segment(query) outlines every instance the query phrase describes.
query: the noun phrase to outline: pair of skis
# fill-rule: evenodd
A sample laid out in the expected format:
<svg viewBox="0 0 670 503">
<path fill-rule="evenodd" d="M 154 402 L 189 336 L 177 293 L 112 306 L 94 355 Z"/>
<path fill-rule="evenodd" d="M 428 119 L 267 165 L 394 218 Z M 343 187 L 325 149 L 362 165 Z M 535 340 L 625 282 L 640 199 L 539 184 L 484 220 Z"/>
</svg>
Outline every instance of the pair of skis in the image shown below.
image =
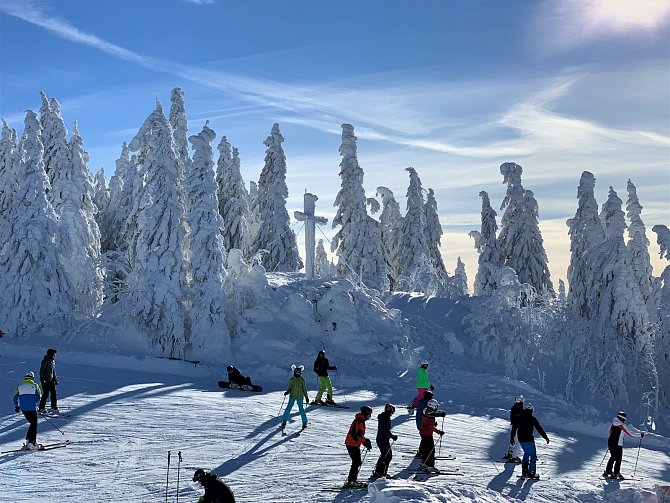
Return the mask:
<svg viewBox="0 0 670 503">
<path fill-rule="evenodd" d="M 25 446 L 19 449 L 9 450 L 0 452 L 0 454 L 12 453 L 25 452 L 46 451 L 55 449 L 59 448 L 63 448 L 70 444 L 70 440 L 64 440 L 66 441 L 47 444 L 38 444 L 37 449 L 26 449 Z"/>
<path fill-rule="evenodd" d="M 330 403 L 324 402 L 320 403 L 313 401 L 308 404 L 309 405 L 318 406 L 322 406 L 336 408 L 348 409 L 351 408 L 347 406 L 334 403 Z"/>
<path fill-rule="evenodd" d="M 413 480 L 417 482 L 426 482 L 433 476 L 463 476 L 464 474 L 458 471 L 450 471 L 428 472 L 416 470 L 409 470 L 409 473 L 414 474 Z M 360 486 L 348 486 L 348 485 L 328 487 L 321 489 L 322 492 L 337 492 L 367 490 L 368 484 L 366 483 Z M 393 477 L 393 479 L 398 480 L 398 477 Z"/>
</svg>

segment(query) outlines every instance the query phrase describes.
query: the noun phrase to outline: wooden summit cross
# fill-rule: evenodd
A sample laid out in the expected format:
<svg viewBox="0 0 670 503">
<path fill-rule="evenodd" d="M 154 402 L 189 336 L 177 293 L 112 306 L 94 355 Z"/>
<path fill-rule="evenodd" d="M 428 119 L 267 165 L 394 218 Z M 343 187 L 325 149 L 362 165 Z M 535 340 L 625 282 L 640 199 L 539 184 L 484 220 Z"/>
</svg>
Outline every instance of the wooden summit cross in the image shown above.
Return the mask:
<svg viewBox="0 0 670 503">
<path fill-rule="evenodd" d="M 294 216 L 297 220 L 305 222 L 305 240 L 306 258 L 305 269 L 306 279 L 312 280 L 314 276 L 315 242 L 315 224 L 325 225 L 329 219 L 315 215 L 315 202 L 319 199 L 316 195 L 306 192 L 304 195 L 304 212 L 295 211 Z"/>
</svg>

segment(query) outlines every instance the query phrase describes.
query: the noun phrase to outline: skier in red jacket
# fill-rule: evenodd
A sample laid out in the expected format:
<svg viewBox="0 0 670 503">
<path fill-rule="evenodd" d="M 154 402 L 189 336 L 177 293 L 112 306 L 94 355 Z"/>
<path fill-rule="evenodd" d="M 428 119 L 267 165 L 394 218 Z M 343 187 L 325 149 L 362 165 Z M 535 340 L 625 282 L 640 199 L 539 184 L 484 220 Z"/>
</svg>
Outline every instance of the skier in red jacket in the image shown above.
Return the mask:
<svg viewBox="0 0 670 503">
<path fill-rule="evenodd" d="M 371 440 L 365 437 L 366 427 L 365 422 L 370 419 L 373 410 L 367 406 L 362 406 L 352 422 L 345 439 L 345 444 L 352 461 L 351 467 L 345 487 L 362 487 L 366 485 L 356 480 L 362 463 L 360 447 L 363 446 L 369 451 L 372 447 Z"/>
</svg>

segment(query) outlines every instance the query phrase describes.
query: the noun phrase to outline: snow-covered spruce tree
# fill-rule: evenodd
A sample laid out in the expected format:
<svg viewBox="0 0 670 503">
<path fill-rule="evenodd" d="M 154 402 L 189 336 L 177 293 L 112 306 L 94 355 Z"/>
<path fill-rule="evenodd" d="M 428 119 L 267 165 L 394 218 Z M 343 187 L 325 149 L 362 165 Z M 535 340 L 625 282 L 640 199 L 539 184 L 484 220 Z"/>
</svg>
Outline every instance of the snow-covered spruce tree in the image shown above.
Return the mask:
<svg viewBox="0 0 670 503">
<path fill-rule="evenodd" d="M 381 228 L 368 216 L 366 206 L 367 202 L 363 182 L 364 174 L 357 160 L 357 144 L 353 125 L 344 123 L 342 127 L 342 140 L 339 150 L 342 159 L 340 166 L 341 187 L 333 204 L 337 209 L 332 224 L 333 228 L 340 227 L 333 239 L 330 250 L 338 256 L 337 270 L 340 275 L 353 274 L 364 278 L 367 283 L 381 289 L 386 280 L 386 270 L 381 238 Z"/>
<path fill-rule="evenodd" d="M 226 254 L 221 233 L 223 224 L 218 208 L 217 187 L 214 170 L 213 152 L 210 144 L 216 137 L 216 133 L 205 124 L 200 133 L 189 137 L 189 141 L 193 147 L 193 158 L 186 172 L 186 191 L 189 203 L 190 247 L 192 270 L 192 286 L 190 290 L 190 317 L 191 321 L 190 334 L 186 355 L 189 359 L 207 360 L 220 362 L 229 355 L 230 339 L 225 319 L 224 277 L 225 273 Z"/>
<path fill-rule="evenodd" d="M 381 197 L 383 209 L 380 216 L 381 232 L 381 239 L 391 291 L 394 291 L 397 281 L 401 278 L 403 274 L 401 262 L 401 253 L 403 217 L 401 213 L 399 204 L 395 199 L 393 192 L 385 187 L 381 186 L 377 188 L 377 195 Z"/>
<path fill-rule="evenodd" d="M 591 317 L 593 338 L 590 342 L 597 347 L 606 347 L 609 351 L 599 353 L 601 358 L 591 364 L 601 371 L 604 389 L 597 391 L 602 396 L 607 396 L 626 401 L 630 392 L 638 393 L 649 392 L 653 388 L 658 390 L 658 379 L 653 359 L 652 328 L 647 309 L 632 271 L 631 259 L 624 241 L 625 220 L 621 200 L 611 186 L 609 195 L 602 211 L 606 240 L 594 249 L 591 259 L 589 296 L 586 300 Z"/>
<path fill-rule="evenodd" d="M 4 216 L 12 204 L 12 199 L 17 189 L 17 172 L 19 165 L 19 151 L 17 143 L 16 131 L 8 126 L 7 122 L 3 118 L 2 123 L 2 132 L 0 138 L 0 239 L 5 243 L 9 223 Z"/>
<path fill-rule="evenodd" d="M 457 263 L 454 275 L 450 279 L 450 288 L 449 297 L 456 298 L 463 297 L 468 295 L 468 283 L 465 265 L 462 261 L 460 255 L 457 259 Z"/>
<path fill-rule="evenodd" d="M 68 326 L 72 313 L 68 293 L 71 288 L 64 270 L 59 260 L 56 242 L 57 231 L 56 216 L 46 196 L 48 181 L 43 162 L 43 148 L 40 137 L 41 126 L 35 113 L 29 110 L 26 114 L 20 166 L 18 172 L 17 192 L 5 216 L 11 227 L 0 249 L 0 324 L 5 332 L 23 336 L 41 333 L 48 335 L 61 332 Z"/>
<path fill-rule="evenodd" d="M 655 318 L 658 304 L 658 293 L 660 286 L 652 275 L 652 267 L 649 252 L 649 241 L 646 235 L 646 229 L 641 217 L 642 207 L 637 196 L 636 187 L 629 179 L 627 184 L 628 198 L 626 206 L 627 216 L 629 221 L 628 232 L 629 239 L 627 245 L 628 250 L 631 261 L 632 271 L 646 305 L 652 318 Z"/>
<path fill-rule="evenodd" d="M 478 264 L 478 269 L 474 283 L 474 296 L 489 295 L 496 287 L 496 278 L 498 271 L 504 264 L 504 260 L 497 236 L 497 231 L 496 212 L 492 208 L 490 204 L 490 200 L 487 192 L 481 191 L 479 194 L 482 200 L 481 221 L 481 229 L 478 233 L 474 232 L 470 233 L 471 237 L 478 236 L 475 240 L 475 248 L 479 251 Z"/>
<path fill-rule="evenodd" d="M 231 145 L 224 135 L 217 148 L 220 153 L 217 168 L 218 202 L 219 206 L 218 210 L 223 220 L 223 226 L 222 235 L 225 250 L 236 249 L 244 251 L 249 239 L 249 217 L 248 194 L 240 170 L 239 152 L 237 148 L 231 149 Z"/>
<path fill-rule="evenodd" d="M 245 248 L 243 253 L 244 257 L 247 257 L 250 263 L 260 263 L 260 258 L 258 254 L 256 256 L 252 255 L 251 251 L 260 226 L 260 218 L 258 204 L 258 186 L 256 182 L 252 180 L 250 184 L 248 196 L 249 218 L 249 238 L 245 245 Z"/>
<path fill-rule="evenodd" d="M 185 343 L 184 280 L 184 252 L 182 247 L 185 231 L 182 225 L 184 210 L 179 197 L 179 161 L 175 148 L 171 128 L 163 113 L 161 105 L 157 103 L 156 108 L 142 126 L 139 133 L 143 138 L 136 137 L 130 146 L 136 145 L 142 153 L 142 168 L 145 183 L 136 213 L 136 227 L 126 227 L 135 233 L 129 236 L 129 257 L 133 275 L 128 280 L 131 305 L 130 312 L 138 327 L 148 335 L 154 347 L 165 356 L 182 358 Z"/>
<path fill-rule="evenodd" d="M 72 129 L 72 135 L 69 145 L 69 162 L 58 166 L 54 171 L 53 185 L 50 194 L 58 218 L 59 233 L 57 241 L 62 262 L 73 289 L 69 293 L 71 297 L 71 303 L 78 315 L 85 317 L 93 316 L 102 304 L 104 274 L 100 260 L 100 234 L 96 219 L 97 208 L 93 201 L 95 192 L 93 188 L 91 176 L 87 165 L 88 155 L 83 148 L 83 142 L 75 122 Z M 51 107 L 52 111 L 57 110 L 52 100 Z"/>
<path fill-rule="evenodd" d="M 176 153 L 181 162 L 180 169 L 182 170 L 181 175 L 185 177 L 185 170 L 190 162 L 189 155 L 189 151 L 187 137 L 188 124 L 185 110 L 184 99 L 184 94 L 181 88 L 177 87 L 171 91 L 171 105 L 169 115 L 169 120 L 172 130 Z"/>
<path fill-rule="evenodd" d="M 329 260 L 323 244 L 323 239 L 319 239 L 316 249 L 315 254 L 314 273 L 317 278 L 327 278 L 332 277 L 335 273 L 335 269 L 333 265 Z"/>
<path fill-rule="evenodd" d="M 401 231 L 401 254 L 400 259 L 404 275 L 409 278 L 416 274 L 420 266 L 425 263 L 424 257 L 430 259 L 431 255 L 429 250 L 425 232 L 426 225 L 423 194 L 420 178 L 414 168 L 409 167 L 405 169 L 409 173 L 410 183 L 406 193 L 407 199 L 406 212 Z M 424 292 L 422 285 L 414 284 L 409 288 Z"/>
<path fill-rule="evenodd" d="M 655 344 L 656 363 L 660 384 L 660 399 L 666 406 L 670 407 L 670 264 L 663 271 L 660 278 L 662 282 L 662 288 L 660 292 L 659 299 L 658 312 L 660 320 L 659 329 L 656 335 Z M 670 229 L 664 225 L 655 225 L 651 230 L 657 234 L 657 242 L 660 248 L 660 256 L 670 261 Z"/>
<path fill-rule="evenodd" d="M 443 232 L 439 217 L 437 210 L 437 203 L 435 198 L 433 189 L 429 187 L 424 208 L 425 220 L 426 224 L 425 231 L 427 247 L 431 261 L 435 267 L 446 275 L 446 269 L 444 265 L 440 249 Z"/>
<path fill-rule="evenodd" d="M 591 252 L 606 239 L 598 212 L 598 206 L 594 195 L 595 181 L 594 175 L 586 170 L 581 175 L 579 186 L 577 191 L 578 205 L 575 216 L 565 222 L 569 228 L 571 257 L 567 272 L 569 287 L 567 298 L 568 304 L 578 314 L 587 318 L 591 317 L 587 300 L 590 295 L 589 290 L 590 286 L 589 279 L 592 270 L 591 259 Z"/>
<path fill-rule="evenodd" d="M 107 182 L 103 168 L 100 168 L 98 172 L 95 174 L 94 181 L 94 190 L 93 201 L 98 210 L 98 217 L 108 209 L 110 198 L 110 192 L 107 186 Z"/>
<path fill-rule="evenodd" d="M 286 201 L 288 197 L 288 188 L 286 182 L 286 160 L 282 146 L 284 139 L 280 132 L 279 125 L 275 122 L 270 134 L 265 141 L 266 148 L 265 164 L 259 178 L 258 187 L 257 208 L 260 225 L 251 249 L 251 256 L 262 250 L 261 264 L 269 271 L 277 271 L 284 272 L 300 270 L 303 266 L 297 247 L 296 236 L 290 226 L 290 220 L 286 207 Z"/>
<path fill-rule="evenodd" d="M 69 170 L 70 157 L 70 153 L 67 141 L 67 130 L 61 115 L 60 106 L 57 100 L 53 98 L 47 102 L 47 99 L 43 92 L 39 92 L 42 99 L 42 106 L 40 110 L 41 137 L 44 147 L 44 160 L 45 170 L 50 184 L 47 189 L 48 196 L 56 214 L 59 215 L 59 207 L 61 203 L 59 193 L 51 194 L 50 190 L 54 188 L 54 182 L 60 170 Z"/>
</svg>

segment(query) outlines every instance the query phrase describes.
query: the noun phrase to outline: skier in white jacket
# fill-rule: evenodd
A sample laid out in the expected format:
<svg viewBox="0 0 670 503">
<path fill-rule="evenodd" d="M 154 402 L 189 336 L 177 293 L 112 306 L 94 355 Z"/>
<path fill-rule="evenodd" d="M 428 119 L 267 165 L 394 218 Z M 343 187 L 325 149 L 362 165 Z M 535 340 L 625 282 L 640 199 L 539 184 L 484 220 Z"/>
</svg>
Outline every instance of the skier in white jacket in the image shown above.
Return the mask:
<svg viewBox="0 0 670 503">
<path fill-rule="evenodd" d="M 623 442 L 624 436 L 622 433 L 634 438 L 642 438 L 645 433 L 626 423 L 627 417 L 626 412 L 620 411 L 612 421 L 609 432 L 608 443 L 608 447 L 610 454 L 610 458 L 607 464 L 603 477 L 610 478 L 616 478 L 623 481 L 624 477 L 620 473 L 620 469 L 623 453 Z"/>
</svg>

